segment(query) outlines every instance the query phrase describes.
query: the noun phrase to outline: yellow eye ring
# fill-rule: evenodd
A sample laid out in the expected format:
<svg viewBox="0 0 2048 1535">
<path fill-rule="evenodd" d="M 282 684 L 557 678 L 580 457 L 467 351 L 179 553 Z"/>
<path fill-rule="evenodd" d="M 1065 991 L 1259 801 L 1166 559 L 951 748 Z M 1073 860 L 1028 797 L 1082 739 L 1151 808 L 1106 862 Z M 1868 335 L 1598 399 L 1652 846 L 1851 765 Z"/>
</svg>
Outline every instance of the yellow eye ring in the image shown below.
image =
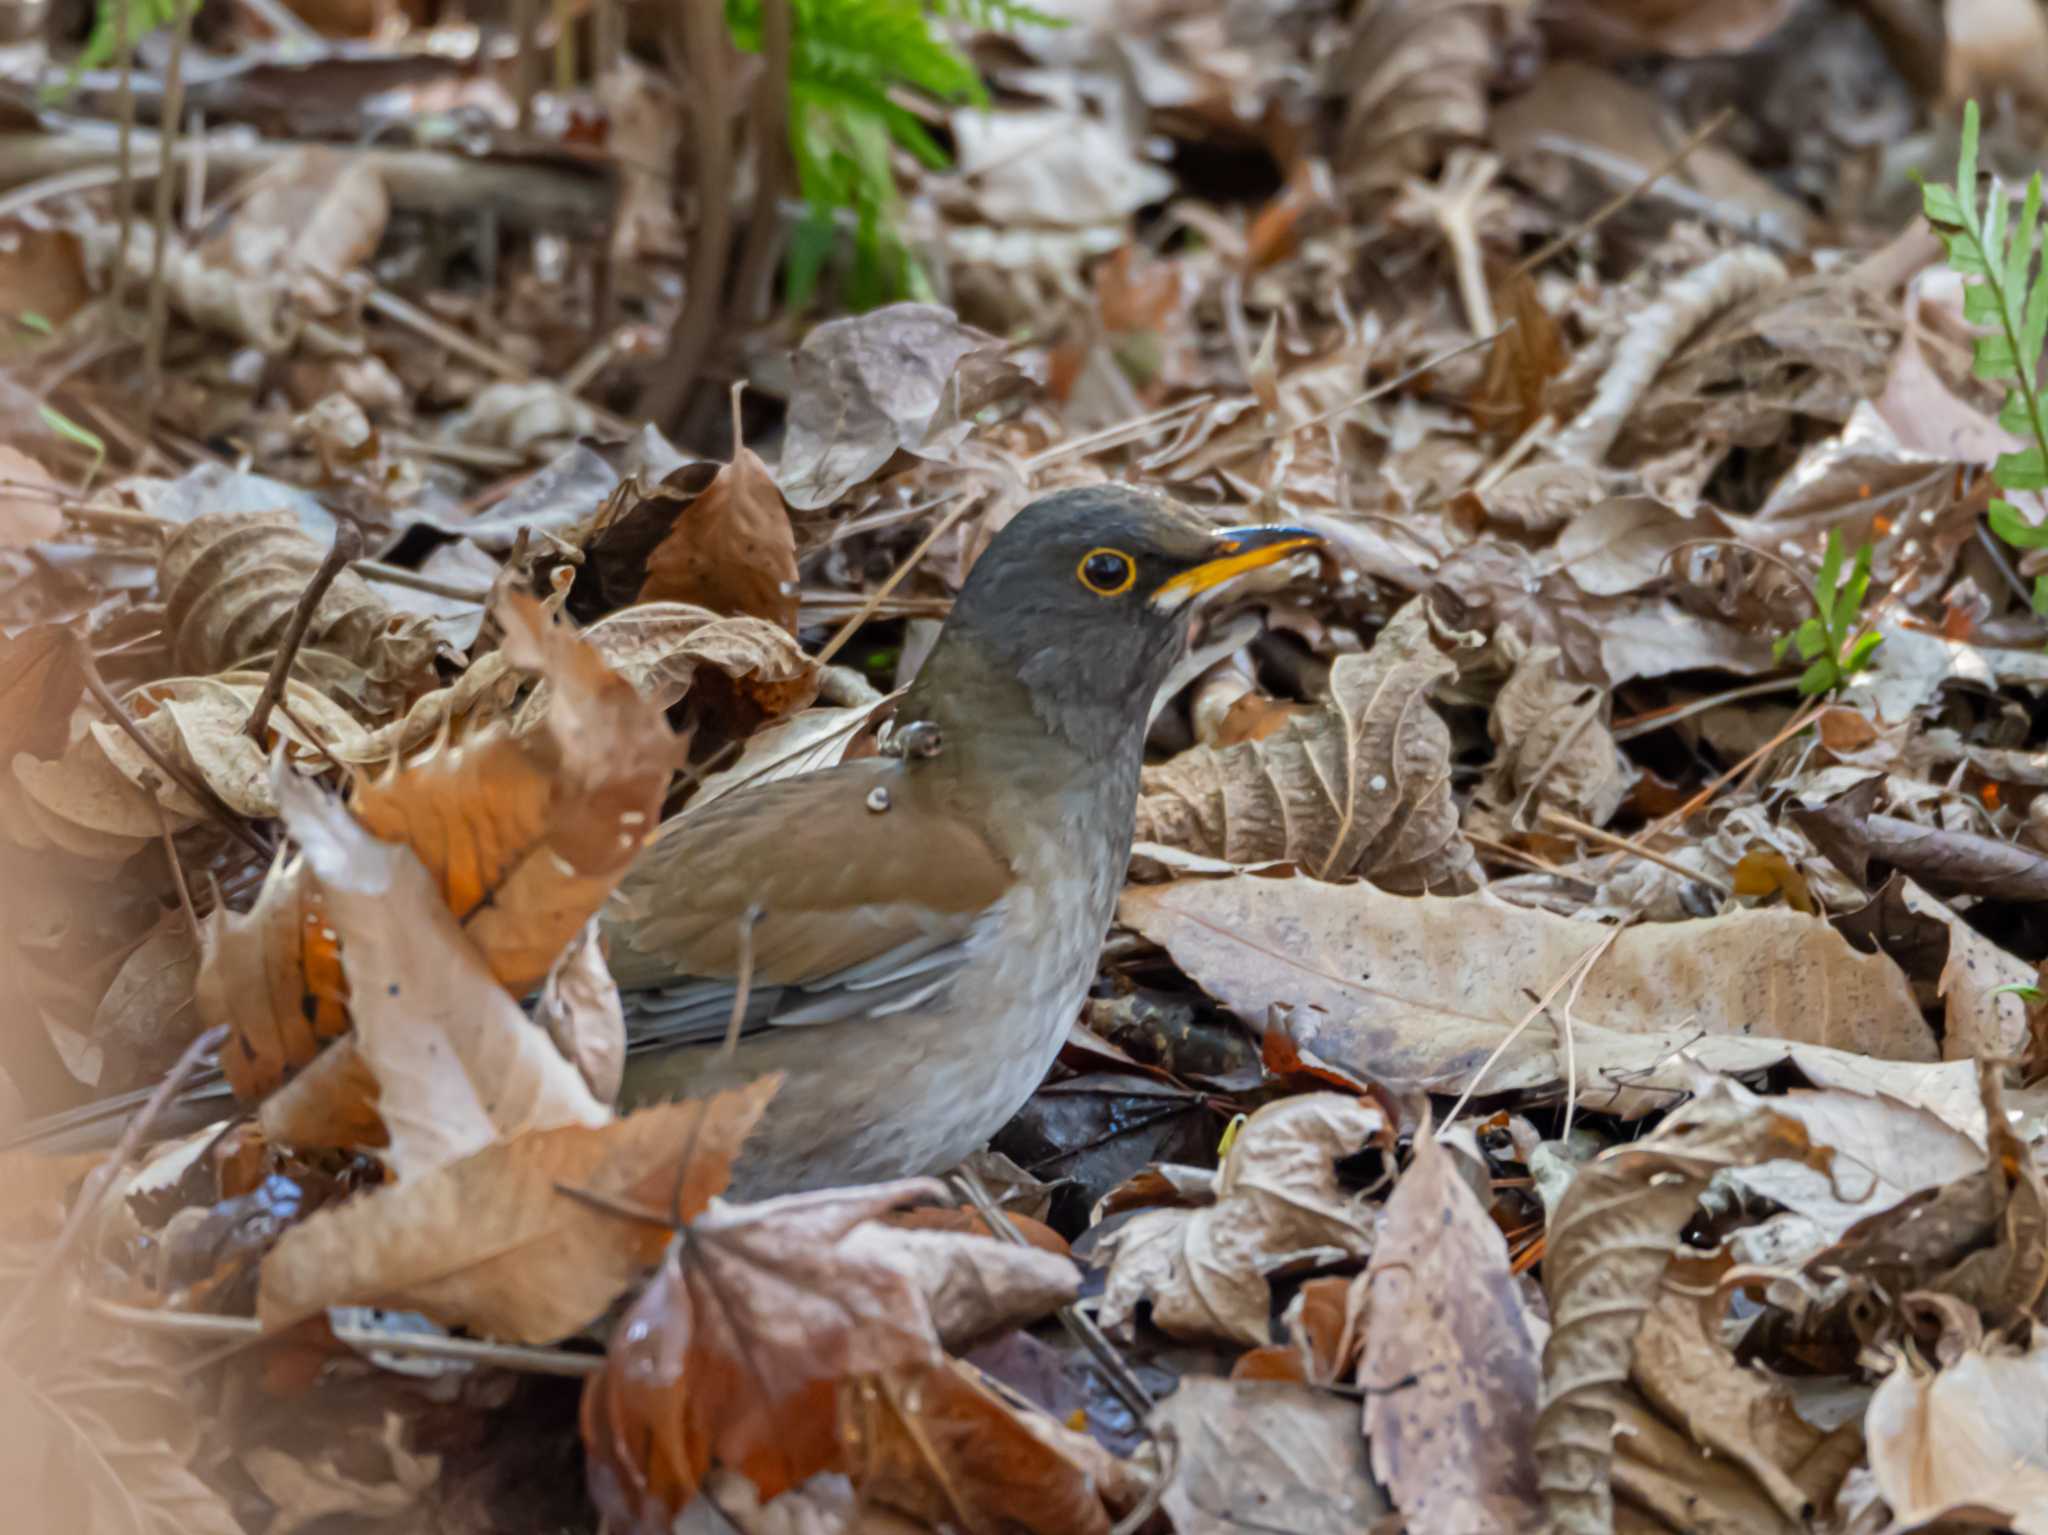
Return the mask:
<svg viewBox="0 0 2048 1535">
<path fill-rule="evenodd" d="M 1137 573 L 1134 560 L 1123 551 L 1106 547 L 1096 547 L 1084 555 L 1077 565 L 1076 575 L 1081 584 L 1096 595 L 1107 598 L 1122 595 L 1134 585 Z"/>
</svg>

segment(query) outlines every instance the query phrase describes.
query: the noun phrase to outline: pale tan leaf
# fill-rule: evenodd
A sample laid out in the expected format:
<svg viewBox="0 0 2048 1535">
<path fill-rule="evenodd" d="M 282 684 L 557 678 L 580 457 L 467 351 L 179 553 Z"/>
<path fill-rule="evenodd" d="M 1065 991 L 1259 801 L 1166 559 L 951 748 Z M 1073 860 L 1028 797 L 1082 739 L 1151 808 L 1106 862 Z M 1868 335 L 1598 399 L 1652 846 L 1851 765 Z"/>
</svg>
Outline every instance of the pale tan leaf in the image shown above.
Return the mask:
<svg viewBox="0 0 2048 1535">
<path fill-rule="evenodd" d="M 1385 1127 L 1377 1107 L 1330 1092 L 1285 1098 L 1262 1108 L 1241 1127 L 1214 1182 L 1214 1203 L 1196 1209 L 1172 1208 L 1142 1212 L 1103 1241 L 1099 1256 L 1110 1268 L 1100 1316 L 1105 1328 L 1127 1334 L 1141 1303 L 1150 1303 L 1152 1323 L 1175 1336 L 1225 1339 L 1258 1346 L 1271 1342 L 1269 1270 L 1284 1260 L 1311 1254 L 1357 1257 L 1373 1245 L 1369 1221 L 1362 1205 L 1339 1190 L 1333 1164 L 1361 1148 Z"/>
<path fill-rule="evenodd" d="M 1540 1358 L 1547 1327 L 1530 1310 L 1510 1269 L 1506 1241 L 1455 1166 L 1456 1153 L 1425 1131 L 1417 1135 L 1415 1156 L 1385 1205 L 1367 1274 L 1370 1311 L 1358 1380 L 1368 1387 L 1364 1418 L 1375 1477 L 1390 1490 L 1411 1535 L 1504 1535 L 1537 1529 L 1542 1519 L 1531 1441 L 1543 1385 Z M 1386 1390 L 1382 1382 L 1413 1381 L 1403 1390 Z"/>
<path fill-rule="evenodd" d="M 1945 1005 L 1943 1056 L 1954 1060 L 2011 1060 L 2024 1056 L 2031 1036 L 2025 999 L 2010 988 L 2036 985 L 2035 968 L 2017 958 L 1912 881 L 1901 878 L 1901 896 L 1907 910 L 1941 921 L 1949 932 L 1949 950 L 1936 987 Z"/>
<path fill-rule="evenodd" d="M 1784 1519 L 1795 1526 L 1807 1517 L 1811 1499 L 1792 1474 L 1824 1437 L 1799 1417 L 1789 1393 L 1765 1371 L 1744 1367 L 1719 1339 L 1708 1333 L 1699 1297 L 1665 1286 L 1657 1292 L 1633 1345 L 1631 1372 L 1633 1382 L 1650 1404 L 1706 1452 L 1742 1468 L 1771 1499 Z"/>
<path fill-rule="evenodd" d="M 915 1229 L 872 1221 L 856 1228 L 841 1241 L 842 1250 L 863 1260 L 892 1266 L 914 1281 L 924 1295 L 939 1337 L 950 1348 L 964 1348 L 991 1334 L 1037 1321 L 1078 1297 L 1081 1277 L 1071 1258 L 1036 1247 L 955 1231 Z"/>
<path fill-rule="evenodd" d="M 357 1046 L 380 1086 L 379 1112 L 391 1135 L 386 1158 L 401 1183 L 526 1131 L 605 1124 L 610 1115 L 544 1033 L 527 1019 L 463 931 L 420 859 L 406 846 L 379 841 L 338 804 L 312 788 L 285 784 L 284 815 L 324 893 L 328 919 L 339 938 Z"/>
<path fill-rule="evenodd" d="M 1510 812 L 1515 825 L 1526 827 L 1538 823 L 1538 807 L 1548 804 L 1596 826 L 1605 826 L 1625 797 L 1635 772 L 1618 751 L 1607 722 L 1612 703 L 1601 686 L 1568 678 L 1561 669 L 1558 649 L 1543 645 L 1525 654 L 1496 698 L 1487 726 L 1499 751 L 1489 769 L 1485 792 L 1492 803 Z"/>
<path fill-rule="evenodd" d="M 316 1213 L 282 1237 L 262 1265 L 257 1311 L 267 1328 L 284 1328 L 331 1305 L 373 1305 L 419 1310 L 448 1326 L 463 1326 L 502 1339 L 538 1343 L 565 1337 L 598 1316 L 659 1257 L 671 1234 L 668 1224 L 630 1220 L 562 1192 L 574 1188 L 655 1212 L 660 1220 L 692 1217 L 725 1185 L 732 1159 L 779 1081 L 769 1078 L 714 1097 L 649 1107 L 621 1120 L 533 1131 L 486 1146 L 473 1155 Z"/>
<path fill-rule="evenodd" d="M 95 1084 L 104 1093 L 154 1084 L 202 1029 L 193 994 L 200 957 L 192 929 L 183 912 L 173 909 L 124 961 L 96 1010 L 90 1034 L 107 1054 L 112 1068 Z"/>
<path fill-rule="evenodd" d="M 25 1529 L 92 1531 L 96 1535 L 245 1535 L 225 1500 L 189 1469 L 190 1445 L 180 1448 L 155 1434 L 167 1412 L 181 1411 L 189 1424 L 191 1409 L 133 1374 L 123 1376 L 112 1362 L 75 1358 L 53 1379 L 21 1367 L 11 1355 L 0 1359 L 0 1475 L 9 1489 L 14 1517 L 26 1520 Z"/>
<path fill-rule="evenodd" d="M 2020 1535 L 2048 1535 L 2048 1342 L 2019 1355 L 1973 1351 L 1931 1375 L 1903 1360 L 1879 1386 L 1864 1416 L 1871 1471 L 1899 1526 L 1909 1527 L 1944 1518 L 1974 1524 L 2007 1524 Z"/>
<path fill-rule="evenodd" d="M 1369 1474 L 1356 1404 L 1322 1391 L 1289 1383 L 1214 1379 L 1190 1374 L 1151 1414 L 1154 1431 L 1177 1446 L 1162 1504 L 1180 1535 L 1244 1535 L 1248 1529 L 1285 1530 L 1292 1535 L 1357 1535 L 1391 1511 Z"/>
<path fill-rule="evenodd" d="M 0 443 L 0 548 L 17 548 L 54 538 L 64 526 L 60 503 L 68 493 L 40 462 L 15 448 Z"/>
<path fill-rule="evenodd" d="M 1331 670 L 1329 697 L 1317 712 L 1294 719 L 1266 738 L 1222 749 L 1195 748 L 1144 772 L 1137 812 L 1137 840 L 1218 857 L 1237 864 L 1282 860 L 1297 862 L 1323 879 L 1362 873 L 1385 888 L 1407 891 L 1471 888 L 1473 859 L 1450 794 L 1450 733 L 1427 699 L 1433 690 L 1456 673 L 1453 663 L 1421 645 L 1407 653 L 1391 645 L 1362 656 L 1342 656 Z"/>
<path fill-rule="evenodd" d="M 1554 1328 L 1544 1351 L 1544 1401 L 1533 1443 L 1546 1509 L 1559 1528 L 1577 1535 L 1611 1530 L 1614 1393 L 1629 1377 L 1633 1345 L 1671 1254 L 1713 1173 L 1781 1157 L 1827 1163 L 1798 1124 L 1730 1081 L 1716 1081 L 1642 1140 L 1616 1147 L 1579 1169 L 1551 1214 L 1543 1273 Z"/>
<path fill-rule="evenodd" d="M 999 354 L 1002 344 L 994 337 L 961 323 L 951 312 L 935 305 L 902 303 L 813 327 L 794 356 L 794 382 L 778 476 L 789 505 L 805 511 L 827 506 L 882 467 L 899 449 L 916 452 L 925 446 L 935 424 L 948 415 L 962 415 L 962 362 L 979 353 Z"/>
<path fill-rule="evenodd" d="M 1126 888 L 1119 921 L 1166 948 L 1184 972 L 1248 1023 L 1263 1028 L 1275 1007 L 1293 1009 L 1288 1031 L 1317 1057 L 1376 1080 L 1457 1092 L 1531 1007 L 1611 934 L 1596 926 L 1509 904 L 1485 893 L 1450 898 L 1397 896 L 1366 885 L 1241 875 Z M 1698 1040 L 1701 1060 L 1782 1057 L 1785 1043 L 1818 1044 L 1895 1061 L 1933 1061 L 1936 1047 L 1903 975 L 1887 956 L 1860 954 L 1826 922 L 1785 909 L 1755 909 L 1694 921 L 1643 925 L 1621 931 L 1593 965 L 1572 1007 L 1582 1100 L 1613 1105 L 1627 1088 L 1608 1073 L 1642 1069 Z M 1564 1050 L 1553 1016 L 1532 1023 L 1492 1066 L 1487 1086 L 1502 1092 L 1563 1080 Z M 1708 1054 L 1725 1035 L 1733 1056 Z"/>
<path fill-rule="evenodd" d="M 566 950 L 544 982 L 533 1011 L 534 1021 L 546 1031 L 564 1057 L 576 1067 L 595 1097 L 604 1104 L 615 1105 L 623 1075 L 627 1039 L 622 998 L 605 962 L 598 924 L 594 919 Z"/>
<path fill-rule="evenodd" d="M 1346 188 L 1377 190 L 1399 185 L 1406 176 L 1429 171 L 1450 145 L 1483 137 L 1487 124 L 1487 83 L 1493 71 L 1494 32 L 1510 8 L 1494 0 L 1463 0 L 1447 6 L 1428 0 L 1374 0 L 1355 11 L 1343 51 L 1338 55 L 1332 85 L 1347 105 L 1336 169 Z"/>
<path fill-rule="evenodd" d="M 240 1455 L 240 1464 L 277 1511 L 265 1535 L 286 1535 L 331 1516 L 350 1516 L 365 1520 L 394 1519 L 420 1506 L 441 1477 L 441 1455 L 415 1453 L 405 1445 L 407 1418 L 387 1409 L 381 1433 L 368 1430 L 367 1424 L 355 1424 L 341 1442 L 309 1458 L 270 1446 L 254 1445 Z"/>
</svg>

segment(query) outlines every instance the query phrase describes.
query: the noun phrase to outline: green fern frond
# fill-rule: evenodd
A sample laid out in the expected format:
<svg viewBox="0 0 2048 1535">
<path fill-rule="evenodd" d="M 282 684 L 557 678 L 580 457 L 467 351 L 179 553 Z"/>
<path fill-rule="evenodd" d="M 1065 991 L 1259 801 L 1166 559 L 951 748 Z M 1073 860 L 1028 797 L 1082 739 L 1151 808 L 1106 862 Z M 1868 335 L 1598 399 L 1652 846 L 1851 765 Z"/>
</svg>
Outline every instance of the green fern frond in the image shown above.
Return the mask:
<svg viewBox="0 0 2048 1535">
<path fill-rule="evenodd" d="M 1014 0 L 792 0 L 789 75 L 789 141 L 807 214 L 793 240 L 784 280 L 792 306 L 808 302 L 850 214 L 854 246 L 844 294 L 854 308 L 901 296 L 929 296 L 930 285 L 897 229 L 900 206 L 890 155 L 894 147 L 936 170 L 949 164 L 947 154 L 915 112 L 897 98 L 904 91 L 944 105 L 986 104 L 987 92 L 972 62 L 945 35 L 938 23 L 952 19 L 985 28 L 1064 24 Z M 727 0 L 727 21 L 734 42 L 745 51 L 762 48 L 762 0 Z"/>
<path fill-rule="evenodd" d="M 1973 373 L 1988 382 L 2011 385 L 1999 413 L 2000 424 L 2027 445 L 1999 456 L 1992 470 L 1995 483 L 2004 491 L 2048 488 L 2048 423 L 2040 380 L 2043 345 L 2048 339 L 2048 283 L 2036 261 L 2042 254 L 2043 176 L 2037 171 L 2029 180 L 2017 219 L 2006 191 L 1993 176 L 1981 204 L 1976 190 L 1980 115 L 1975 101 L 1966 103 L 1956 185 L 1923 184 L 1923 211 L 1946 249 L 1949 266 L 1965 279 L 1964 314 L 1971 323 L 1988 328 L 1974 343 Z M 2031 525 L 2007 500 L 1992 499 L 1989 525 L 2007 543 L 2024 550 L 2048 545 L 2048 530 Z M 2048 576 L 2037 581 L 2031 602 L 2036 612 L 2048 616 Z"/>
</svg>

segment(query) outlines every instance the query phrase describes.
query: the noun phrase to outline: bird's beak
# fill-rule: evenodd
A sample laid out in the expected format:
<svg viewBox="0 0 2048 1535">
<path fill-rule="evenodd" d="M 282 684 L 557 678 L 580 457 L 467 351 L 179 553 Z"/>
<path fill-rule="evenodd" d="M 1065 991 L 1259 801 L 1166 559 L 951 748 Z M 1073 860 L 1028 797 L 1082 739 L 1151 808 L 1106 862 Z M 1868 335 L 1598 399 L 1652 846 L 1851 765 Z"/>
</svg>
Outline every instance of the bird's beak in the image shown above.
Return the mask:
<svg viewBox="0 0 2048 1535">
<path fill-rule="evenodd" d="M 1271 565 L 1299 552 L 1322 547 L 1324 538 L 1303 528 L 1280 525 L 1258 525 L 1223 529 L 1214 535 L 1213 556 L 1168 579 L 1150 596 L 1150 606 L 1167 611 L 1177 609 L 1198 595 L 1250 571 Z"/>
</svg>

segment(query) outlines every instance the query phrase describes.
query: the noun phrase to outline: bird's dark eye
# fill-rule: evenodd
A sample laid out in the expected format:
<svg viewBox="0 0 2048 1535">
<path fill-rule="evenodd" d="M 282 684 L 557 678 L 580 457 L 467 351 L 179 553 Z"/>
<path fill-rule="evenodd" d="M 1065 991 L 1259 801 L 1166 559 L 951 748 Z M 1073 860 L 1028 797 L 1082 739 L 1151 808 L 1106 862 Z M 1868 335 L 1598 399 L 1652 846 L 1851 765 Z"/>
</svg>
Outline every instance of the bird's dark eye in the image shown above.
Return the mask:
<svg viewBox="0 0 2048 1535">
<path fill-rule="evenodd" d="M 1129 590 L 1136 580 L 1135 565 L 1131 557 L 1119 550 L 1098 547 L 1084 556 L 1077 567 L 1077 576 L 1081 583 L 1097 596 L 1110 597 L 1117 596 Z"/>
</svg>

